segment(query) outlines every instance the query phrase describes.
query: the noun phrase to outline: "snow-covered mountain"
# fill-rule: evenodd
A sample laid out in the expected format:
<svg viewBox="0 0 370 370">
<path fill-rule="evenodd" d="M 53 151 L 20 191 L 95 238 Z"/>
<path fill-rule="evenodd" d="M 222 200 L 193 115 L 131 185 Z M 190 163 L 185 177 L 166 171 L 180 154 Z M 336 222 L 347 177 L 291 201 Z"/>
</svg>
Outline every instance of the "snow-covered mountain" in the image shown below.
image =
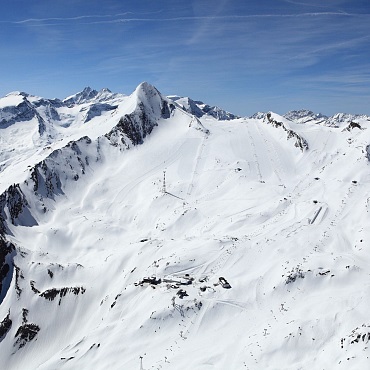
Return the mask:
<svg viewBox="0 0 370 370">
<path fill-rule="evenodd" d="M 175 102 L 184 110 L 199 118 L 205 116 L 209 116 L 215 118 L 219 120 L 232 120 L 240 117 L 235 115 L 216 106 L 211 106 L 200 101 L 195 101 L 187 97 L 181 97 L 176 95 L 168 96 L 168 98 Z"/>
<path fill-rule="evenodd" d="M 284 115 L 284 117 L 294 122 L 299 123 L 309 123 L 320 124 L 325 126 L 346 128 L 351 124 L 358 124 L 361 126 L 362 123 L 367 124 L 367 121 L 370 121 L 370 116 L 364 115 L 355 115 L 342 113 L 338 113 L 334 115 L 329 117 L 324 115 L 320 113 L 314 113 L 309 110 L 299 110 L 295 111 L 290 111 Z"/>
<path fill-rule="evenodd" d="M 309 110 L 303 110 L 296 110 L 287 112 L 284 116 L 286 118 L 292 121 L 299 123 L 310 123 L 321 124 L 325 124 L 328 119 L 328 117 L 320 113 L 315 113 Z"/>
<path fill-rule="evenodd" d="M 164 96 L 149 83 L 141 83 L 131 95 L 115 94 L 104 88 L 99 92 L 90 88 L 63 100 L 51 100 L 17 92 L 0 99 L 0 170 L 0 369 L 367 369 L 369 364 L 370 323 L 368 317 L 370 277 L 369 273 L 370 141 L 367 118 L 343 118 L 343 123 L 331 125 L 311 112 L 292 114 L 284 117 L 272 112 L 255 114 L 252 118 L 238 118 L 217 108 L 212 115 L 205 104 L 186 98 Z"/>
</svg>

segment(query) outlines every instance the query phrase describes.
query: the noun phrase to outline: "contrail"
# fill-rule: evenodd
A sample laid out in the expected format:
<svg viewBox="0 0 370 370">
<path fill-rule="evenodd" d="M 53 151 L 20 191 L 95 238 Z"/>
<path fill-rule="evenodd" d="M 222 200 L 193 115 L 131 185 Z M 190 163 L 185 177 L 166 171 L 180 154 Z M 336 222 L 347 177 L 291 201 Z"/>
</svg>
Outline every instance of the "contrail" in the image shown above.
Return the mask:
<svg viewBox="0 0 370 370">
<path fill-rule="evenodd" d="M 85 19 L 92 18 L 111 18 L 115 16 L 122 16 L 130 14 L 134 14 L 131 12 L 124 12 L 126 13 L 121 13 L 114 15 L 85 15 L 73 17 L 61 18 L 53 17 L 55 18 L 33 18 L 17 21 L 10 22 L 8 23 L 19 24 L 37 22 L 61 21 L 69 21 Z"/>
<path fill-rule="evenodd" d="M 128 15 L 140 15 L 157 14 L 162 12 L 164 10 L 160 10 L 155 12 L 140 12 L 142 13 L 126 12 L 113 14 L 101 15 L 84 15 L 72 17 L 59 17 L 37 18 L 30 18 L 21 20 L 9 21 L 0 20 L 0 23 L 11 24 L 26 24 L 30 23 L 32 25 L 38 25 L 35 23 L 41 23 L 53 21 L 67 22 L 84 20 L 85 19 L 94 19 L 113 18 L 120 17 Z M 96 22 L 89 22 L 93 24 Z"/>
<path fill-rule="evenodd" d="M 200 20 L 235 20 L 267 18 L 290 18 L 313 17 L 335 16 L 348 17 L 369 17 L 370 14 L 364 14 L 341 12 L 308 12 L 310 13 L 286 14 L 276 14 L 244 15 L 207 16 L 174 17 L 162 18 L 126 18 L 99 20 L 88 22 L 78 22 L 82 24 L 107 24 L 133 22 L 170 22 L 183 21 Z M 62 23 L 44 23 L 47 22 L 54 21 L 67 22 L 80 21 L 85 19 L 98 18 L 96 19 L 122 17 L 122 16 L 135 13 L 129 12 L 124 13 L 119 13 L 115 15 L 85 15 L 67 18 L 35 18 L 16 21 L 0 21 L 0 23 L 14 24 L 17 25 L 27 24 L 31 26 L 48 25 L 62 25 Z"/>
</svg>

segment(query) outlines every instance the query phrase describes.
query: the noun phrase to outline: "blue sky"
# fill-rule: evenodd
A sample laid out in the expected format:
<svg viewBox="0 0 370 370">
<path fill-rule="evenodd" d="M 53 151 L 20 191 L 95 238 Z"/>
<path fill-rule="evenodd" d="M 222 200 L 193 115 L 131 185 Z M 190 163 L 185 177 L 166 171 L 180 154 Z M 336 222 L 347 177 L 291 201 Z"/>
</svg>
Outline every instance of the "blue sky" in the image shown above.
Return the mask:
<svg viewBox="0 0 370 370">
<path fill-rule="evenodd" d="M 107 87 L 115 92 L 131 93 L 140 82 L 147 81 L 156 86 L 164 95 L 176 94 L 207 102 L 243 116 L 250 115 L 257 111 L 273 111 L 282 114 L 289 110 L 305 108 L 328 115 L 339 112 L 370 114 L 370 1 L 366 0 L 192 0 L 185 1 L 151 0 L 52 0 L 4 0 L 0 17 L 0 96 L 18 90 L 49 98 L 55 97 L 62 98 L 77 92 L 88 86 L 97 89 Z"/>
</svg>

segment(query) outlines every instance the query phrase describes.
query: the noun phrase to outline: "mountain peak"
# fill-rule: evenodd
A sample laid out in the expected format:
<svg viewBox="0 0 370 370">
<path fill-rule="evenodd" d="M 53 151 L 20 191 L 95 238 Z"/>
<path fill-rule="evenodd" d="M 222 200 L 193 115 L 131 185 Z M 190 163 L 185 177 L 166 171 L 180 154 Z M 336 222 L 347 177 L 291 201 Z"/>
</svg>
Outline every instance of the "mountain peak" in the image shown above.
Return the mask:
<svg viewBox="0 0 370 370">
<path fill-rule="evenodd" d="M 102 88 L 99 92 L 100 93 L 112 93 L 110 89 L 106 88 Z"/>
<path fill-rule="evenodd" d="M 30 95 L 25 92 L 19 91 L 14 91 L 9 93 L 6 96 L 6 97 L 11 96 L 18 96 L 27 97 Z"/>
<path fill-rule="evenodd" d="M 218 120 L 230 120 L 234 119 L 241 118 L 237 116 L 216 106 L 211 106 L 200 101 L 195 101 L 188 97 L 183 97 L 176 95 L 171 95 L 167 97 L 182 107 L 186 111 L 194 115 L 199 118 L 205 115 L 214 117 Z"/>
<path fill-rule="evenodd" d="M 0 99 L 0 109 L 8 107 L 15 107 L 24 102 L 27 98 L 28 94 L 18 91 L 14 91 L 16 92 L 12 92 L 1 98 Z"/>
<path fill-rule="evenodd" d="M 154 114 L 155 117 L 159 117 L 163 116 L 163 110 L 165 106 L 168 106 L 167 98 L 163 97 L 159 91 L 152 85 L 146 82 L 141 82 L 137 87 L 131 96 L 136 98 L 139 106 L 145 106 L 147 110 Z M 168 116 L 168 114 L 165 115 Z"/>
<path fill-rule="evenodd" d="M 300 123 L 321 123 L 325 122 L 328 118 L 328 117 L 320 113 L 314 113 L 313 111 L 306 109 L 302 109 L 298 110 L 293 110 L 286 113 L 283 117 L 292 121 Z"/>
<path fill-rule="evenodd" d="M 138 96 L 139 99 L 146 97 L 153 97 L 157 95 L 160 95 L 159 91 L 152 85 L 147 82 L 143 81 L 145 82 L 140 83 L 135 90 L 134 94 Z"/>
<path fill-rule="evenodd" d="M 87 102 L 93 99 L 97 96 L 98 92 L 94 89 L 88 86 L 89 87 L 85 87 L 82 91 L 77 93 L 77 94 L 70 96 L 63 100 L 64 103 L 69 105 L 86 103 Z"/>
</svg>

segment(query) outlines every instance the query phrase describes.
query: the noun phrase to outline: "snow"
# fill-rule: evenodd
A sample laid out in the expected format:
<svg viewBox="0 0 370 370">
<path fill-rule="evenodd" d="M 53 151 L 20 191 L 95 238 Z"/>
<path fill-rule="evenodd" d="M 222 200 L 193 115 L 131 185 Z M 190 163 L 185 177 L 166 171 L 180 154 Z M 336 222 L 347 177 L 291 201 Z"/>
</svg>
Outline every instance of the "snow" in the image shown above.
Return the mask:
<svg viewBox="0 0 370 370">
<path fill-rule="evenodd" d="M 2 109 L 9 106 L 16 106 L 20 104 L 24 99 L 24 97 L 18 92 L 13 92 L 15 93 L 10 93 L 4 97 L 0 98 L 0 109 Z"/>
<path fill-rule="evenodd" d="M 271 117 L 308 140 L 309 150 L 300 150 L 282 129 L 266 122 L 263 117 L 219 121 L 209 115 L 197 118 L 177 107 L 166 120 L 161 115 L 162 97 L 154 87 L 144 82 L 128 97 L 123 97 L 115 112 L 107 112 L 84 124 L 81 120 L 81 106 L 57 108 L 60 114 L 68 114 L 74 119 L 69 126 L 55 125 L 55 136 L 44 151 L 42 141 L 26 145 L 22 158 L 30 154 L 23 167 L 19 164 L 20 152 L 8 152 L 10 164 L 1 174 L 0 183 L 20 182 L 36 225 L 13 226 L 8 218 L 8 238 L 18 247 L 14 263 L 23 273 L 24 279 L 14 276 L 0 309 L 0 322 L 9 312 L 14 324 L 1 343 L 0 367 L 8 369 L 140 369 L 140 356 L 144 369 L 368 369 L 369 295 L 369 169 L 366 148 L 370 140 L 366 120 L 362 129 L 345 130 L 314 124 L 298 124 L 272 113 Z M 135 112 L 141 102 L 158 124 L 140 146 L 116 147 L 104 135 L 114 127 L 122 116 Z M 44 159 L 52 172 L 60 174 L 61 188 L 51 197 L 37 195 L 24 169 Z M 19 350 L 14 344 L 17 330 L 22 324 L 22 308 L 29 309 L 27 320 L 41 327 L 36 337 Z M 39 295 L 51 288 L 61 288 L 84 287 L 85 293 L 68 294 L 51 302 Z M 92 142 L 78 141 L 78 152 L 66 143 L 88 135 Z M 151 276 L 162 280 L 159 284 L 138 283 Z M 220 284 L 220 277 L 225 278 L 232 288 L 228 289 Z M 15 140 L 25 140 L 30 133 L 25 131 L 24 137 L 17 135 Z M 177 293 L 181 288 L 188 294 L 181 299 Z M 16 280 L 23 292 L 17 297 Z M 77 156 L 84 164 L 84 174 L 79 166 Z M 44 213 L 39 206 L 41 201 L 48 210 Z M 31 290 L 31 280 L 40 294 Z"/>
</svg>

